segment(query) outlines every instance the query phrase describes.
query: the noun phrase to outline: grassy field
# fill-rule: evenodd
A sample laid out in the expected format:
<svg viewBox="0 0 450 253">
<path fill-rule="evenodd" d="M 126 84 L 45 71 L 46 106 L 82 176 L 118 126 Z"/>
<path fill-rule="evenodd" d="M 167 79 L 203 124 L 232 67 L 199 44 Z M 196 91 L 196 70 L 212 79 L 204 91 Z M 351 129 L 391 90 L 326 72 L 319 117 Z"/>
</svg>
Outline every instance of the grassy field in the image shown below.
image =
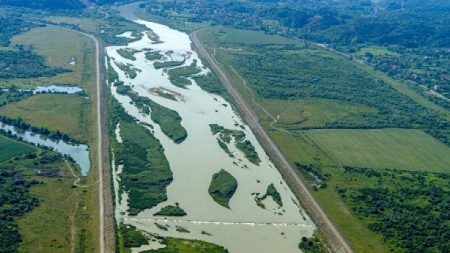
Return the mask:
<svg viewBox="0 0 450 253">
<path fill-rule="evenodd" d="M 65 133 L 77 139 L 86 141 L 89 134 L 85 130 L 87 126 L 87 113 L 88 105 L 86 100 L 82 97 L 78 95 L 54 94 L 43 94 L 33 96 L 19 102 L 10 104 L 0 108 L 0 114 L 12 118 L 21 118 L 26 122 L 34 126 L 47 128 L 53 131 L 59 130 L 60 132 Z"/>
<path fill-rule="evenodd" d="M 327 122 L 340 121 L 347 121 L 360 122 L 366 120 L 360 115 L 365 114 L 373 114 L 377 112 L 377 110 L 366 106 L 354 103 L 347 103 L 335 100 L 319 99 L 287 100 L 282 100 L 269 99 L 260 101 L 261 106 L 267 109 L 270 114 L 278 118 L 273 126 L 288 129 L 295 129 L 309 127 L 323 127 Z M 268 119 L 272 123 L 273 119 Z"/>
<path fill-rule="evenodd" d="M 385 55 L 392 56 L 399 56 L 399 54 L 395 52 L 393 52 L 388 49 L 384 47 L 378 46 L 366 46 L 368 47 L 363 47 L 359 49 L 356 53 L 356 55 L 361 56 L 365 55 L 366 53 L 370 53 L 375 56 L 381 56 Z"/>
<path fill-rule="evenodd" d="M 384 129 L 380 130 L 311 130 L 306 132 L 325 152 L 338 160 L 341 164 L 349 166 L 368 168 L 393 168 L 424 171 L 441 172 L 450 172 L 450 149 L 446 146 L 420 130 L 394 129 Z"/>
<path fill-rule="evenodd" d="M 7 110 L 13 110 L 28 117 L 36 124 L 40 126 L 46 126 L 66 132 L 72 137 L 83 140 L 91 147 L 96 147 L 95 114 L 96 93 L 95 78 L 95 49 L 93 41 L 79 33 L 56 27 L 43 27 L 30 30 L 13 38 L 12 42 L 32 46 L 36 53 L 45 57 L 47 64 L 65 68 L 72 71 L 50 78 L 45 77 L 29 79 L 2 80 L 2 86 L 15 85 L 19 87 L 29 88 L 50 83 L 56 83 L 66 85 L 72 85 L 84 88 L 89 95 L 88 101 L 77 95 L 41 95 L 25 100 L 22 109 L 15 105 L 8 106 Z M 76 246 L 83 252 L 98 252 L 98 187 L 83 188 L 82 197 L 72 196 L 74 202 L 78 200 L 82 211 L 76 213 L 76 218 L 84 222 L 75 233 L 79 239 Z M 97 163 L 91 162 L 90 174 L 83 180 L 88 184 L 96 185 L 98 178 Z M 96 161 L 97 152 L 96 148 L 90 148 L 91 161 Z M 45 96 L 51 96 L 51 99 L 45 100 Z M 74 65 L 68 64 L 74 60 Z M 18 115 L 11 112 L 11 116 Z M 53 252 L 47 250 L 43 252 Z"/>
<path fill-rule="evenodd" d="M 62 67 L 72 71 L 70 72 L 61 74 L 54 77 L 45 77 L 29 79 L 19 79 L 1 80 L 6 85 L 15 85 L 21 87 L 30 87 L 52 83 L 67 84 L 79 86 L 85 88 L 94 82 L 95 72 L 94 62 L 95 56 L 95 49 L 91 40 L 80 34 L 58 27 L 40 27 L 16 36 L 12 40 L 12 44 L 22 44 L 31 46 L 35 48 L 35 52 L 45 57 L 48 65 L 56 67 Z M 75 65 L 70 64 L 74 59 Z"/>
<path fill-rule="evenodd" d="M 31 153 L 36 151 L 37 149 L 32 146 L 22 143 L 12 139 L 6 137 L 2 135 L 0 135 L 0 162 L 2 162 L 8 160 L 17 155 Z"/>
<path fill-rule="evenodd" d="M 89 18 L 70 17 L 60 16 L 51 16 L 46 18 L 46 20 L 56 23 L 64 23 L 74 25 L 78 25 L 80 29 L 91 33 L 95 33 L 99 28 L 98 26 L 98 22 L 96 20 Z"/>
<path fill-rule="evenodd" d="M 348 206 L 342 200 L 335 190 L 336 185 L 344 179 L 338 175 L 336 168 L 333 168 L 324 170 L 328 173 L 331 173 L 333 179 L 327 182 L 328 187 L 319 191 L 312 191 L 313 195 L 318 202 L 326 212 L 328 215 L 347 239 L 353 249 L 357 252 L 361 253 L 384 252 L 388 252 L 387 249 L 382 240 L 382 236 L 370 230 L 350 211 Z M 364 183 L 360 182 L 362 186 Z"/>
<path fill-rule="evenodd" d="M 81 208 L 78 204 L 80 197 L 80 190 L 71 187 L 74 180 L 65 168 L 65 164 L 61 163 L 59 167 L 64 169 L 68 176 L 61 179 L 55 178 L 39 178 L 44 184 L 37 185 L 31 189 L 31 193 L 41 199 L 40 205 L 24 216 L 18 219 L 19 228 L 23 238 L 23 242 L 19 248 L 19 252 L 70 252 L 71 247 L 75 247 L 75 240 L 80 238 L 71 238 L 72 228 L 76 233 L 77 227 L 75 216 L 75 212 Z"/>
<path fill-rule="evenodd" d="M 285 58 L 297 53 L 303 59 L 305 53 L 310 55 L 304 61 L 309 62 L 314 58 L 325 63 L 330 67 L 330 62 L 337 61 L 341 62 L 335 69 L 345 69 L 345 65 L 352 66 L 355 71 L 360 70 L 374 80 L 382 80 L 395 89 L 387 88 L 393 96 L 387 102 L 397 106 L 394 93 L 398 92 L 411 101 L 400 106 L 415 103 L 441 115 L 449 115 L 444 109 L 433 104 L 400 81 L 391 79 L 367 66 L 341 59 L 331 52 L 300 44 L 295 44 L 301 48 L 286 47 L 287 38 L 284 43 L 274 44 L 279 38 L 248 31 L 237 32 L 232 29 L 223 28 L 203 29 L 199 34 L 200 39 L 207 45 L 207 50 L 212 54 L 227 73 L 234 86 L 247 101 L 256 113 L 263 127 L 291 163 L 312 164 L 320 168 L 321 174 L 331 177 L 326 182 L 328 187 L 312 192 L 316 199 L 342 232 L 356 252 L 388 252 L 392 249 L 384 240 L 382 235 L 369 229 L 370 221 L 360 219 L 353 211 L 352 206 L 338 195 L 336 186 L 344 186 L 354 181 L 341 171 L 343 165 L 378 168 L 401 168 L 413 171 L 449 172 L 450 156 L 449 148 L 434 138 L 420 130 L 396 129 L 372 130 L 306 130 L 304 129 L 325 127 L 327 123 L 334 122 L 368 125 L 383 117 L 375 104 L 369 107 L 367 102 L 362 103 L 359 96 L 353 96 L 354 103 L 346 99 L 314 98 L 305 97 L 301 98 L 269 99 L 274 94 L 282 94 L 287 90 L 277 81 L 281 77 L 292 81 L 291 76 L 281 68 L 279 77 L 268 70 L 257 73 L 257 68 L 246 70 L 254 73 L 243 73 L 238 59 L 242 55 L 249 57 L 257 57 L 261 52 L 257 49 L 264 47 L 270 50 L 277 47 L 285 52 Z M 253 76 L 262 75 L 271 82 L 273 93 L 265 94 L 261 88 L 265 83 L 255 83 Z M 322 79 L 323 67 L 305 73 L 310 76 L 310 83 L 314 85 Z M 346 90 L 339 89 L 339 93 L 349 97 L 364 91 L 358 88 Z M 357 181 L 358 189 L 372 186 L 371 181 L 363 178 Z M 345 86 L 347 80 L 352 78 L 339 75 L 332 77 L 342 81 L 336 87 Z M 387 52 L 377 48 L 370 48 L 371 53 L 383 54 Z M 300 92 L 308 91 L 312 86 L 295 89 Z M 247 41 L 241 41 L 238 35 L 247 37 Z M 270 59 L 278 60 L 274 56 L 268 55 Z M 319 89 L 316 95 L 322 96 Z M 287 64 L 278 64 L 283 68 Z M 255 88 L 260 89 L 258 94 Z"/>
</svg>

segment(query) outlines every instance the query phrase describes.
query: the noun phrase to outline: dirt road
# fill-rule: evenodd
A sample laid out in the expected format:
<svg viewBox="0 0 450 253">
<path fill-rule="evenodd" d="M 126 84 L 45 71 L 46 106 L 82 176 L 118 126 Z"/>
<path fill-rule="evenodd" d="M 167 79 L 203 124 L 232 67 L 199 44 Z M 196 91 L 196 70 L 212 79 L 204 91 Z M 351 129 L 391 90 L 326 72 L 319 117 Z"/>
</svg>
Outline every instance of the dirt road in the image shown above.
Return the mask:
<svg viewBox="0 0 450 253">
<path fill-rule="evenodd" d="M 115 252 L 115 242 L 114 221 L 111 185 L 111 179 L 109 153 L 109 147 L 107 129 L 107 117 L 105 97 L 102 87 L 103 82 L 104 56 L 103 48 L 101 44 L 95 36 L 83 32 L 62 27 L 87 37 L 95 43 L 96 53 L 96 101 L 96 116 L 97 144 L 98 142 L 97 151 L 98 180 L 99 216 L 99 253 L 111 253 Z"/>
<path fill-rule="evenodd" d="M 294 193 L 301 202 L 315 223 L 326 238 L 330 246 L 334 252 L 340 252 L 351 253 L 353 251 L 328 217 L 315 200 L 299 176 L 291 165 L 286 159 L 261 126 L 255 114 L 243 98 L 232 85 L 226 74 L 219 66 L 216 61 L 207 51 L 204 46 L 197 37 L 197 31 L 190 34 L 191 39 L 196 48 L 198 53 L 205 59 L 206 59 L 218 76 L 221 82 L 233 98 L 243 117 L 255 134 L 267 152 Z"/>
</svg>

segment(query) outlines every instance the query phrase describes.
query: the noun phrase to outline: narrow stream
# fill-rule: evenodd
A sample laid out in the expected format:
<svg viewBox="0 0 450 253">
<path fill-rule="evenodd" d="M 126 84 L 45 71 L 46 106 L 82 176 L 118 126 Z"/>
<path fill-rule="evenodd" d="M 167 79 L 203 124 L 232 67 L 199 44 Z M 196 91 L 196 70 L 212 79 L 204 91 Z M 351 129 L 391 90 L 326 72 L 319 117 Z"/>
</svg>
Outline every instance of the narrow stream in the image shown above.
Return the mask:
<svg viewBox="0 0 450 253">
<path fill-rule="evenodd" d="M 116 198 L 116 217 L 118 223 L 122 222 L 133 225 L 139 229 L 164 236 L 202 240 L 212 242 L 225 247 L 232 253 L 267 252 L 299 252 L 298 244 L 302 236 L 311 237 L 316 227 L 300 205 L 265 152 L 250 129 L 224 98 L 204 91 L 191 79 L 192 85 L 184 89 L 171 84 L 166 69 L 155 69 L 152 61 L 145 59 L 145 51 L 149 49 L 160 52 L 170 60 L 184 60 L 183 66 L 189 66 L 194 60 L 202 69 L 201 75 L 210 71 L 203 66 L 196 52 L 192 50 L 190 38 L 187 34 L 157 23 L 137 19 L 133 21 L 145 26 L 159 36 L 162 43 L 154 43 L 148 36 L 124 46 L 111 46 L 106 48 L 107 54 L 112 60 L 111 65 L 119 75 L 120 80 L 142 96 L 148 97 L 159 104 L 178 112 L 182 119 L 182 124 L 188 134 L 187 139 L 180 144 L 176 144 L 162 133 L 161 129 L 148 116 L 143 114 L 131 103 L 129 97 L 118 94 L 111 84 L 111 92 L 128 113 L 140 121 L 154 125 L 154 136 L 159 139 L 164 149 L 172 171 L 174 179 L 167 189 L 168 200 L 151 209 L 147 209 L 136 216 L 130 216 L 126 213 L 127 207 L 127 197 L 125 192 L 120 200 Z M 246 138 L 253 144 L 262 162 L 258 165 L 253 164 L 233 145 L 228 146 L 235 157 L 230 157 L 219 147 L 216 136 L 211 133 L 209 124 L 217 124 L 226 128 L 245 132 Z M 230 209 L 218 205 L 207 192 L 213 174 L 224 169 L 234 176 L 238 182 L 238 188 L 230 202 Z M 283 204 L 282 208 L 269 197 L 263 201 L 265 208 L 258 206 L 254 198 L 255 193 L 264 194 L 269 184 L 273 184 L 281 196 Z M 185 217 L 163 218 L 152 215 L 164 206 L 178 204 L 188 213 Z M 127 77 L 117 64 L 127 64 L 140 70 L 134 79 Z M 169 100 L 150 91 L 153 89 L 163 89 L 178 95 L 182 99 Z M 128 48 L 139 52 L 135 54 L 136 60 L 130 60 L 120 56 L 116 51 L 122 48 Z M 120 179 L 120 171 L 128 169 L 120 165 L 113 175 L 116 194 Z M 162 247 L 156 242 L 151 242 L 150 246 L 133 249 L 133 252 Z M 132 16 L 127 9 L 133 9 L 126 6 L 119 9 L 124 16 Z M 189 233 L 176 232 L 176 225 L 187 229 Z M 116 138 L 121 141 L 119 124 L 116 129 Z M 155 224 L 167 226 L 167 231 L 162 230 Z"/>
</svg>

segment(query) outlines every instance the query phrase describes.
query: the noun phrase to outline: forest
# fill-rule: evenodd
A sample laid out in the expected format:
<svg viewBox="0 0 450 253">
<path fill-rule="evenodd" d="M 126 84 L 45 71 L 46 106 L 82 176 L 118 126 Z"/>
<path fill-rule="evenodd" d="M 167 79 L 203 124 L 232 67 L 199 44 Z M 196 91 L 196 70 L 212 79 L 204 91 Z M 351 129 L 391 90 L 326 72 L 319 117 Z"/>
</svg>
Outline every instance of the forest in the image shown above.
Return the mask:
<svg viewBox="0 0 450 253">
<path fill-rule="evenodd" d="M 19 46 L 16 50 L 4 50 L 0 51 L 0 78 L 28 78 L 48 76 L 54 76 L 58 74 L 64 73 L 70 71 L 63 68 L 57 67 L 51 67 L 46 64 L 43 57 L 34 53 L 28 49 Z"/>
<path fill-rule="evenodd" d="M 359 181 L 363 180 L 370 182 L 370 186 L 363 186 L 353 183 L 337 186 L 337 191 L 355 214 L 368 224 L 370 230 L 381 233 L 384 238 L 394 251 L 401 249 L 406 252 L 448 252 L 450 245 L 449 239 L 450 233 L 448 206 L 450 199 L 450 189 L 448 183 L 450 179 L 449 174 L 443 174 L 420 172 L 409 172 L 398 170 L 386 170 L 380 171 L 364 168 L 344 167 L 345 175 L 351 181 Z"/>
</svg>

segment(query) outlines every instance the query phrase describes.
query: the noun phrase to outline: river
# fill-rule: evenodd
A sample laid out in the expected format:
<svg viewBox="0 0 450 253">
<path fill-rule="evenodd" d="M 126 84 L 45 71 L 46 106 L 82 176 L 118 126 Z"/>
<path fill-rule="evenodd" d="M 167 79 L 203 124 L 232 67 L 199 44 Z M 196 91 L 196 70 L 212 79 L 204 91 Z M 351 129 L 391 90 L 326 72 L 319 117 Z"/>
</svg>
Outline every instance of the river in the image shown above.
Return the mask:
<svg viewBox="0 0 450 253">
<path fill-rule="evenodd" d="M 311 237 L 316 228 L 312 221 L 304 211 L 259 143 L 251 130 L 227 101 L 223 97 L 203 91 L 192 78 L 192 84 L 185 89 L 173 85 L 170 81 L 166 70 L 153 68 L 153 62 L 145 58 L 145 50 L 151 49 L 159 52 L 174 60 L 184 59 L 183 66 L 189 66 L 194 60 L 202 69 L 202 75 L 209 71 L 202 63 L 197 54 L 191 47 L 191 42 L 187 34 L 170 28 L 164 25 L 139 19 L 131 13 L 136 4 L 119 8 L 121 14 L 146 27 L 159 36 L 161 43 L 155 43 L 148 36 L 124 46 L 111 46 L 106 48 L 107 54 L 112 60 L 112 67 L 118 72 L 120 80 L 142 96 L 148 97 L 157 103 L 178 112 L 182 119 L 182 124 L 188 134 L 187 139 L 180 144 L 176 144 L 164 134 L 158 126 L 147 116 L 143 114 L 130 102 L 130 98 L 117 93 L 114 86 L 110 85 L 113 96 L 118 100 L 128 113 L 140 121 L 153 125 L 155 137 L 159 139 L 165 151 L 174 179 L 167 189 L 168 200 L 151 209 L 146 210 L 135 216 L 127 216 L 127 197 L 125 192 L 120 201 L 116 198 L 116 219 L 120 222 L 133 225 L 141 230 L 165 236 L 202 240 L 212 242 L 225 247 L 232 253 L 265 252 L 299 252 L 298 244 L 303 236 Z M 231 145 L 229 147 L 235 157 L 230 157 L 219 147 L 216 137 L 211 132 L 209 124 L 217 124 L 229 129 L 244 131 L 248 140 L 253 144 L 261 160 L 260 164 L 256 165 L 247 160 L 241 152 Z M 234 176 L 238 182 L 238 188 L 230 202 L 230 209 L 218 205 L 207 192 L 213 174 L 224 169 Z M 270 184 L 274 185 L 282 199 L 284 206 L 280 207 L 270 198 L 266 198 L 263 202 L 265 209 L 257 205 L 253 193 L 264 194 Z M 152 215 L 164 206 L 179 203 L 188 216 L 173 218 L 160 218 Z M 168 90 L 182 98 L 175 101 L 159 96 L 149 90 L 153 88 Z M 127 64 L 141 70 L 134 79 L 128 77 L 116 64 Z M 126 59 L 118 54 L 117 50 L 122 48 L 132 49 L 139 52 L 135 54 L 136 60 Z M 113 174 L 116 195 L 120 179 L 120 171 L 128 168 L 120 166 Z M 142 250 L 161 247 L 156 241 L 149 245 L 132 251 L 137 252 Z M 165 231 L 158 228 L 155 223 L 169 225 L 169 229 Z M 175 226 L 181 226 L 191 232 L 185 233 L 176 231 Z M 115 131 L 120 141 L 120 125 Z"/>
<path fill-rule="evenodd" d="M 83 144 L 73 144 L 67 143 L 62 140 L 55 140 L 47 138 L 44 136 L 30 131 L 26 131 L 18 129 L 13 126 L 0 122 L 0 129 L 4 130 L 11 133 L 13 135 L 22 139 L 27 142 L 31 143 L 35 145 L 44 146 L 50 148 L 59 153 L 70 156 L 80 168 L 82 176 L 86 176 L 90 168 L 89 151 L 87 146 Z"/>
</svg>

